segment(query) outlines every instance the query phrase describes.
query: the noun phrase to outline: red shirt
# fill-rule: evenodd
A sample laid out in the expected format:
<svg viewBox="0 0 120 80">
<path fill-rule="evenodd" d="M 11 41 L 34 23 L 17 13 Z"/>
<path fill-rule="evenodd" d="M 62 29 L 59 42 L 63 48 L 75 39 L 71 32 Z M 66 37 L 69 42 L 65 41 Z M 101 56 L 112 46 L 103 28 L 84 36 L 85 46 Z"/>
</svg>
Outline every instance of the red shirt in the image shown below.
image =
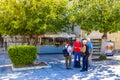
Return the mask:
<svg viewBox="0 0 120 80">
<path fill-rule="evenodd" d="M 75 52 L 80 52 L 80 48 L 82 47 L 82 43 L 80 42 L 75 42 L 73 43 L 74 51 Z"/>
</svg>

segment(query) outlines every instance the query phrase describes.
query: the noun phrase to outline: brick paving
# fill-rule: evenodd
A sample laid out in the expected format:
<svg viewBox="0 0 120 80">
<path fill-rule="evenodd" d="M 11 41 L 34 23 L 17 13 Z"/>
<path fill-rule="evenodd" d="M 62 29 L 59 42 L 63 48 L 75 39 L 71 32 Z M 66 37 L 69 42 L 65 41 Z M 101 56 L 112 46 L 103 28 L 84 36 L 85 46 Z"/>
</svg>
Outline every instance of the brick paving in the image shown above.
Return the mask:
<svg viewBox="0 0 120 80">
<path fill-rule="evenodd" d="M 107 80 L 120 80 L 120 55 L 118 54 L 113 57 L 108 57 L 112 59 L 113 60 L 108 61 L 101 61 L 92 63 L 94 64 L 94 65 L 92 69 L 91 69 L 87 72 L 80 72 L 80 68 L 74 68 L 71 70 L 66 70 L 65 65 L 64 58 L 62 54 L 47 54 L 45 55 L 39 55 L 38 59 L 36 60 L 39 61 L 44 61 L 48 63 L 52 66 L 52 68 L 46 69 L 39 69 L 23 71 L 18 71 L 16 72 L 12 71 L 11 67 L 9 66 L 4 67 L 0 67 L 0 80 L 104 80 L 102 79 Z M 11 64 L 11 61 L 10 61 L 8 56 L 7 53 L 3 53 L 3 55 L 1 52 L 0 57 L 0 65 L 7 65 Z M 95 57 L 99 57 L 97 56 L 92 56 Z"/>
</svg>

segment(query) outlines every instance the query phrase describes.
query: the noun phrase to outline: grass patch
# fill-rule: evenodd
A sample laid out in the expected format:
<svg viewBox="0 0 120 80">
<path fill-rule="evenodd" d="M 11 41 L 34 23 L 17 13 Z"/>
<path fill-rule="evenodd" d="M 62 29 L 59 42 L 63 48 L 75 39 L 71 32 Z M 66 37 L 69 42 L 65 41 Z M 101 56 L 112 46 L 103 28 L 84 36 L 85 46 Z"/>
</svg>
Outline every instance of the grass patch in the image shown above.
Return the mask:
<svg viewBox="0 0 120 80">
<path fill-rule="evenodd" d="M 109 60 L 113 60 L 111 59 L 105 59 L 95 58 L 91 60 L 94 61 L 98 61 Z"/>
</svg>

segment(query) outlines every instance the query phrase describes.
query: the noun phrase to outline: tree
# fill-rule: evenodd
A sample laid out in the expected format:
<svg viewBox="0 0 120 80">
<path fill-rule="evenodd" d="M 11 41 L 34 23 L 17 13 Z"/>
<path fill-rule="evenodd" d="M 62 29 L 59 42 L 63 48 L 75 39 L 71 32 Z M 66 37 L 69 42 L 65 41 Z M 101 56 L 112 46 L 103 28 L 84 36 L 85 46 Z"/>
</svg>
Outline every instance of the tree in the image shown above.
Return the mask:
<svg viewBox="0 0 120 80">
<path fill-rule="evenodd" d="M 68 5 L 67 10 L 65 17 L 65 24 L 66 22 L 65 27 L 68 28 L 69 31 L 70 29 L 73 34 L 74 28 L 77 24 L 77 22 L 76 24 L 78 16 L 80 19 L 79 8 L 77 2 L 77 0 L 73 0 L 71 1 L 70 1 Z"/>
<path fill-rule="evenodd" d="M 64 18 L 66 11 L 66 6 L 67 6 L 69 1 L 67 0 L 35 0 L 6 0 L 4 1 L 0 1 L 0 33 L 3 35 L 34 35 L 38 35 L 43 34 L 47 32 L 56 32 L 61 31 L 65 24 L 64 19 Z M 30 40 L 31 40 L 30 36 L 29 39 Z"/>
<path fill-rule="evenodd" d="M 81 11 L 79 15 L 83 14 L 82 16 L 84 17 L 78 19 L 82 19 L 82 20 L 80 23 L 78 20 L 78 24 L 82 26 L 82 29 L 87 30 L 85 31 L 90 32 L 94 30 L 98 31 L 97 30 L 103 33 L 103 36 L 107 38 L 107 33 L 112 33 L 117 31 L 120 30 L 120 21 L 119 23 L 120 19 L 120 1 L 118 0 L 102 0 L 104 1 L 98 0 L 93 0 L 85 1 L 87 0 L 82 0 L 82 4 L 81 1 L 79 5 L 81 7 L 82 5 L 82 8 L 80 8 L 80 12 Z"/>
<path fill-rule="evenodd" d="M 118 0 L 80 0 L 78 3 L 79 11 L 78 9 L 79 15 L 79 17 L 78 15 L 76 22 L 77 20 L 77 24 L 81 25 L 83 27 L 80 27 L 88 33 L 91 33 L 89 32 L 96 30 L 94 31 L 98 31 L 104 34 L 103 35 L 102 37 L 104 42 L 107 38 L 107 33 L 112 33 L 120 30 L 120 1 Z M 104 45 L 103 43 L 102 45 Z"/>
</svg>

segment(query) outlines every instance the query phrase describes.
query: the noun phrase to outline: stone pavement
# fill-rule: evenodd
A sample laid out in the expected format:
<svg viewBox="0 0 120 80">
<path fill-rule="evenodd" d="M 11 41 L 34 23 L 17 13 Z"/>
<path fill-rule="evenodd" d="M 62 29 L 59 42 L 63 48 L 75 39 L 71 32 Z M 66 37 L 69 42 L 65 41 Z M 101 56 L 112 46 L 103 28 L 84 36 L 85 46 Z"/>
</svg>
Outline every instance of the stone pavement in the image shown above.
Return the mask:
<svg viewBox="0 0 120 80">
<path fill-rule="evenodd" d="M 0 80 L 104 80 L 102 79 L 107 80 L 120 80 L 120 56 L 119 54 L 114 56 L 115 57 L 108 57 L 112 59 L 113 60 L 105 61 L 93 62 L 94 65 L 92 69 L 91 69 L 87 72 L 80 72 L 80 68 L 74 68 L 71 70 L 66 70 L 65 68 L 65 64 L 63 55 L 59 54 L 53 54 L 49 55 L 45 54 L 47 55 L 39 55 L 39 59 L 38 57 L 37 61 L 45 61 L 51 65 L 52 65 L 52 68 L 48 69 L 41 69 L 22 71 L 14 72 L 12 71 L 10 66 L 2 67 L 0 67 Z M 2 64 L 8 65 L 6 64 L 11 64 L 10 59 L 9 61 L 8 57 L 6 53 L 4 57 L 2 56 L 5 54 L 0 54 L 0 66 L 1 64 L 4 65 Z M 99 57 L 97 56 L 92 56 L 95 57 Z"/>
<path fill-rule="evenodd" d="M 6 64 L 6 66 L 11 64 L 11 62 L 7 53 L 0 53 L 0 67 L 5 66 Z"/>
</svg>

